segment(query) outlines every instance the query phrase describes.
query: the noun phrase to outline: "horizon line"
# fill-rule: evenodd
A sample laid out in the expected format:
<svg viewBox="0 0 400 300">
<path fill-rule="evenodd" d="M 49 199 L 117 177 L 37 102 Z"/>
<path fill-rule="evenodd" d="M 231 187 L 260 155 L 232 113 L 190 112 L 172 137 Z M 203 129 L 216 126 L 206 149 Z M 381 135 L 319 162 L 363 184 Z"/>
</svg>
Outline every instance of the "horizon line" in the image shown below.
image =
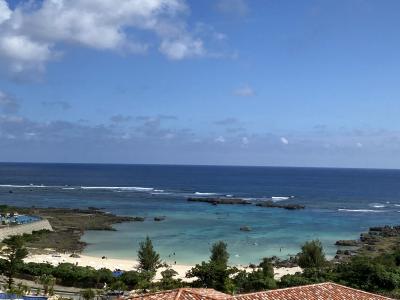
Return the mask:
<svg viewBox="0 0 400 300">
<path fill-rule="evenodd" d="M 67 165 L 105 165 L 146 166 L 160 166 L 193 167 L 212 167 L 253 168 L 282 168 L 305 169 L 334 169 L 357 170 L 385 170 L 400 171 L 400 168 L 368 167 L 345 167 L 315 166 L 293 166 L 271 165 L 235 165 L 213 164 L 203 164 L 167 163 L 121 163 L 99 162 L 48 162 L 42 161 L 38 162 L 20 161 L 0 161 L 0 164 L 28 164 Z"/>
</svg>

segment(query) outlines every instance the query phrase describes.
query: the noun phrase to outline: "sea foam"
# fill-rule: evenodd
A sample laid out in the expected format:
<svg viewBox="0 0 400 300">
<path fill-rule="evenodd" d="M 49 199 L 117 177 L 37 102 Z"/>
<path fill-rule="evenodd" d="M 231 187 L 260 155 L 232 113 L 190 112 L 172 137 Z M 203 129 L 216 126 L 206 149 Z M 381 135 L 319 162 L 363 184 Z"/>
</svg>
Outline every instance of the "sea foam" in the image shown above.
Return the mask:
<svg viewBox="0 0 400 300">
<path fill-rule="evenodd" d="M 82 186 L 79 188 L 86 190 L 112 190 L 131 191 L 146 192 L 150 192 L 154 190 L 154 188 L 142 187 L 126 187 L 108 186 Z"/>
<path fill-rule="evenodd" d="M 282 201 L 294 198 L 294 196 L 272 196 L 271 199 L 273 201 Z"/>
<path fill-rule="evenodd" d="M 193 194 L 200 196 L 207 196 L 218 195 L 217 193 L 205 192 L 196 192 Z"/>
<path fill-rule="evenodd" d="M 386 205 L 379 203 L 371 203 L 369 206 L 376 208 L 382 208 L 386 207 Z"/>
<path fill-rule="evenodd" d="M 338 209 L 338 211 L 353 212 L 373 212 L 371 213 L 380 212 L 386 212 L 382 210 L 363 209 Z"/>
<path fill-rule="evenodd" d="M 52 187 L 56 188 L 59 186 L 53 186 L 37 185 L 32 184 L 26 185 L 12 185 L 6 184 L 4 185 L 0 185 L 0 187 L 15 188 L 48 188 Z"/>
</svg>

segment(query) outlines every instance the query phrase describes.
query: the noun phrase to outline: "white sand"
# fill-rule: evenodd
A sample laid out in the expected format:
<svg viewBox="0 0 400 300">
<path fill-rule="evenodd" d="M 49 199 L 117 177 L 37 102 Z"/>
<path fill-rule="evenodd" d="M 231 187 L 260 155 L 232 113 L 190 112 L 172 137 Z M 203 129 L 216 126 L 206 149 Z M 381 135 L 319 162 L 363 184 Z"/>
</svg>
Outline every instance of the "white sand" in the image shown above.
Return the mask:
<svg viewBox="0 0 400 300">
<path fill-rule="evenodd" d="M 88 266 L 97 269 L 106 268 L 112 270 L 118 269 L 127 271 L 134 270 L 137 265 L 137 261 L 124 259 L 118 259 L 110 258 L 102 259 L 101 257 L 97 257 L 84 255 L 79 255 L 79 258 L 70 257 L 70 254 L 63 254 L 55 253 L 53 254 L 36 254 L 30 255 L 23 261 L 27 262 L 44 263 L 49 263 L 55 266 L 61 263 L 69 263 L 76 264 L 79 266 Z M 293 274 L 297 272 L 301 272 L 301 268 L 297 267 L 291 268 L 275 268 L 274 271 L 276 280 L 287 274 Z M 194 266 L 177 264 L 170 266 L 178 273 L 177 277 L 190 282 L 184 275 Z M 160 272 L 164 269 L 159 269 L 155 280 L 162 278 Z"/>
</svg>

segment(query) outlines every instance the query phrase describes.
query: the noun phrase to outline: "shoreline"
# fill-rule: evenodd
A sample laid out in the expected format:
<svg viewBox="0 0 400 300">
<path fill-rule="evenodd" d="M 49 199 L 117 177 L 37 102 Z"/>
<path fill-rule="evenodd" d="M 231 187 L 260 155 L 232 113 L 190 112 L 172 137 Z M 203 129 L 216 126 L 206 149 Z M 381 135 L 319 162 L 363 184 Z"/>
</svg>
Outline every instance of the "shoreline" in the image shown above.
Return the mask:
<svg viewBox="0 0 400 300">
<path fill-rule="evenodd" d="M 112 271 L 116 269 L 127 271 L 135 270 L 135 268 L 138 263 L 136 260 L 109 258 L 108 257 L 104 259 L 100 257 L 84 255 L 79 254 L 79 258 L 70 257 L 71 254 L 66 254 L 55 252 L 45 254 L 30 254 L 26 259 L 25 257 L 24 262 L 45 263 L 49 263 L 54 266 L 56 266 L 61 263 L 69 263 L 76 264 L 79 266 L 85 266 L 92 267 L 96 269 L 106 268 Z M 170 266 L 178 273 L 177 278 L 181 279 L 184 281 L 189 282 L 192 280 L 185 277 L 186 273 L 195 265 L 175 264 Z M 302 271 L 300 267 L 292 267 L 288 268 L 283 267 L 279 268 L 274 268 L 275 279 L 280 279 L 283 275 L 292 274 Z M 161 279 L 161 272 L 166 268 L 159 268 L 155 279 L 157 280 Z M 238 268 L 250 271 L 252 269 L 238 264 Z"/>
</svg>

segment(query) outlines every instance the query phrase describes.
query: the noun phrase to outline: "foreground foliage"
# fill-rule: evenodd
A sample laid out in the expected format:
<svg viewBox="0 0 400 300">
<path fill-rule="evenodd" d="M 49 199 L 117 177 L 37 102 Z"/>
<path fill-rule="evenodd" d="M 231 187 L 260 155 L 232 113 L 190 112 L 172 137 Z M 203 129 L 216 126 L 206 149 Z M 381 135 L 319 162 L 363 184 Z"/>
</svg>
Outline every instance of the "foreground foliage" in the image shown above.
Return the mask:
<svg viewBox="0 0 400 300">
<path fill-rule="evenodd" d="M 46 263 L 23 263 L 22 259 L 28 254 L 23 244 L 26 237 L 12 237 L 4 241 L 7 246 L 1 251 L 4 259 L 0 259 L 0 272 L 8 276 L 8 286 L 10 290 L 23 290 L 22 287 L 13 286 L 13 277 L 35 280 L 41 284 L 50 295 L 55 283 L 66 286 L 72 286 L 86 289 L 81 296 L 86 299 L 91 299 L 93 295 L 91 289 L 105 289 L 119 291 L 135 289 L 145 291 L 167 290 L 185 286 L 213 288 L 226 293 L 244 293 L 330 281 L 366 291 L 383 294 L 395 298 L 400 298 L 400 249 L 394 249 L 373 257 L 357 255 L 345 261 L 334 263 L 327 261 L 320 241 L 312 241 L 305 243 L 297 257 L 298 264 L 303 268 L 303 272 L 292 275 L 285 275 L 278 282 L 274 278 L 274 271 L 271 259 L 265 258 L 250 271 L 228 266 L 229 254 L 227 244 L 221 241 L 212 245 L 209 260 L 196 265 L 187 273 L 186 277 L 195 279 L 192 283 L 185 283 L 176 278 L 177 272 L 170 267 L 161 263 L 159 254 L 155 251 L 151 241 L 148 237 L 141 243 L 138 253 L 139 267 L 134 271 L 124 272 L 121 276 L 117 276 L 107 269 L 96 269 L 89 267 L 83 267 L 68 263 L 63 263 L 55 267 Z M 161 278 L 157 283 L 153 280 L 158 268 L 166 267 L 161 273 Z"/>
<path fill-rule="evenodd" d="M 4 246 L 0 253 L 1 256 L 6 258 L 2 267 L 2 269 L 7 277 L 7 286 L 10 291 L 13 284 L 14 278 L 20 265 L 23 263 L 23 259 L 28 255 L 28 252 L 24 245 L 23 237 L 19 236 L 12 236 L 2 241 L 5 246 Z"/>
</svg>

